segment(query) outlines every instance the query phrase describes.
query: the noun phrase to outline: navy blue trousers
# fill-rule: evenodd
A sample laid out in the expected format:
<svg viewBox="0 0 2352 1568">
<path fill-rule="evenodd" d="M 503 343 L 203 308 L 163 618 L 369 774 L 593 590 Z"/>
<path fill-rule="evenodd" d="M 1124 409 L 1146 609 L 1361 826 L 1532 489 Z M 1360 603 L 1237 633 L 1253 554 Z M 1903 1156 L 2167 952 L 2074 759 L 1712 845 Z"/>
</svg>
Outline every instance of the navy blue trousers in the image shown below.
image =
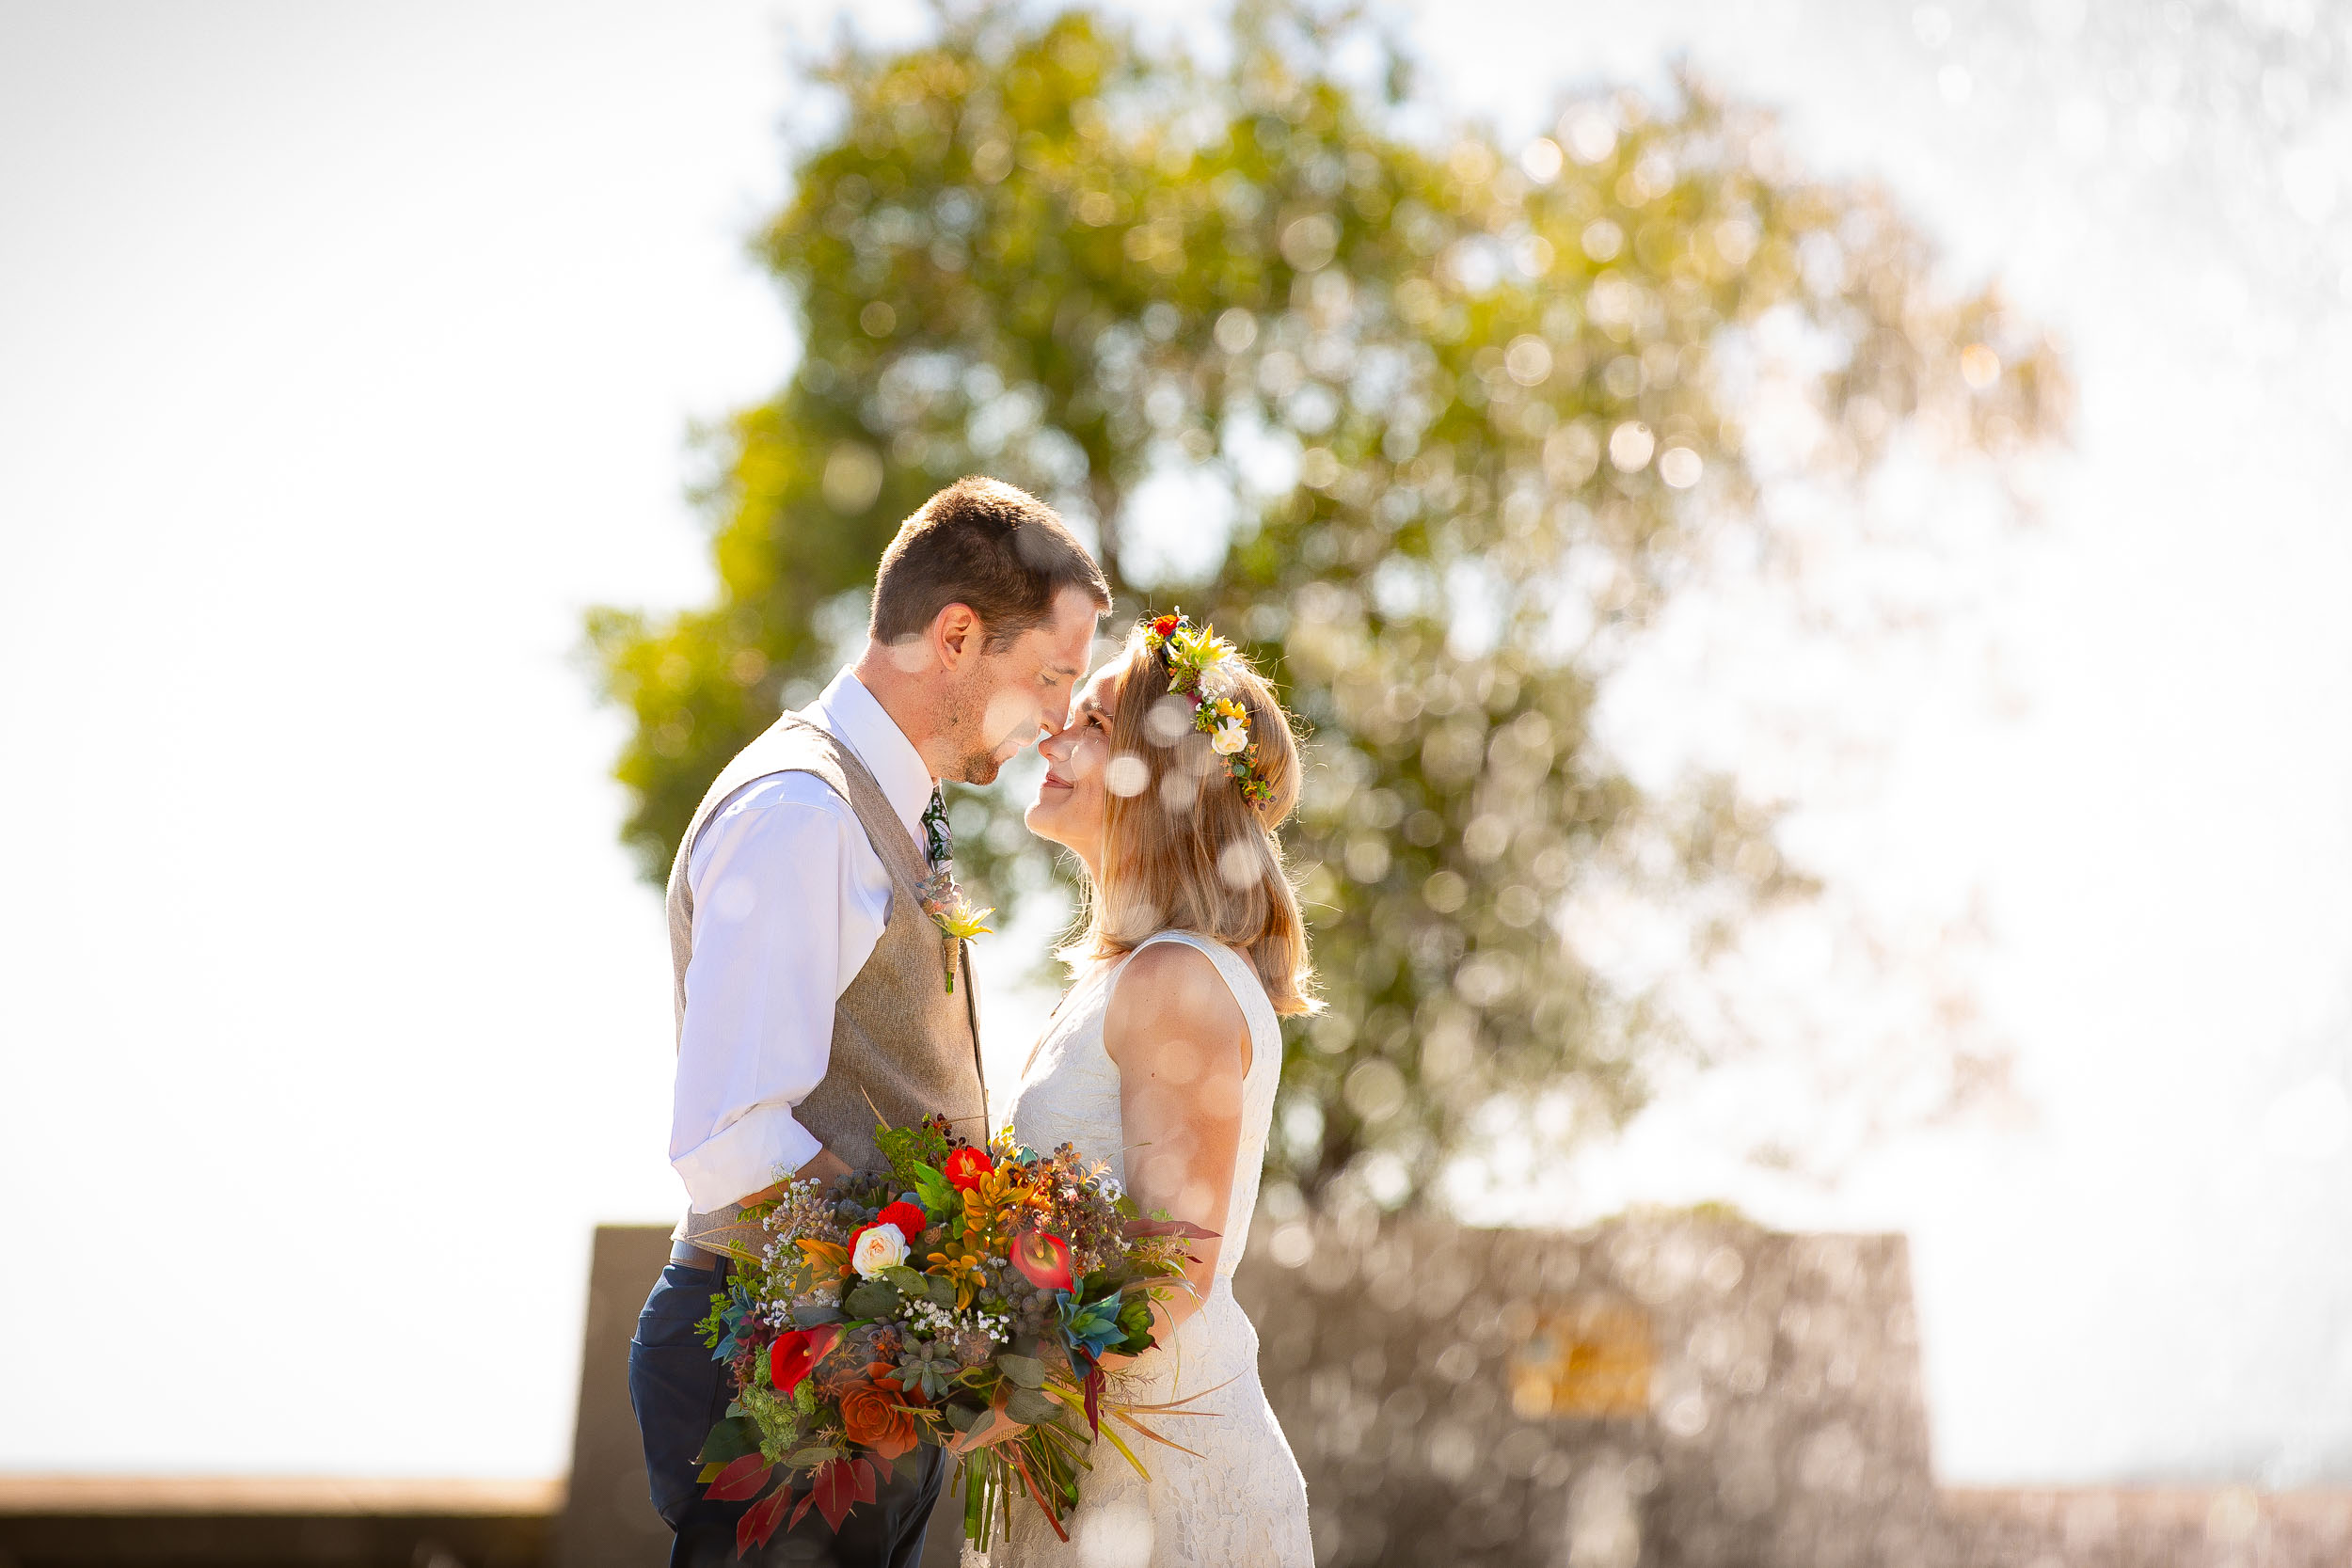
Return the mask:
<svg viewBox="0 0 2352 1568">
<path fill-rule="evenodd" d="M 922 1552 L 924 1531 L 946 1468 L 946 1455 L 928 1444 L 902 1457 L 874 1502 L 856 1505 L 836 1533 L 813 1508 L 797 1527 L 780 1530 L 745 1560 L 736 1558 L 736 1526 L 751 1503 L 709 1501 L 696 1481 L 696 1455 L 729 1402 L 728 1379 L 694 1329 L 725 1278 L 723 1268 L 695 1269 L 673 1262 L 665 1267 L 643 1308 L 629 1352 L 628 1387 L 644 1446 L 652 1502 L 675 1535 L 670 1568 L 714 1568 L 742 1560 L 770 1568 L 915 1568 Z"/>
</svg>

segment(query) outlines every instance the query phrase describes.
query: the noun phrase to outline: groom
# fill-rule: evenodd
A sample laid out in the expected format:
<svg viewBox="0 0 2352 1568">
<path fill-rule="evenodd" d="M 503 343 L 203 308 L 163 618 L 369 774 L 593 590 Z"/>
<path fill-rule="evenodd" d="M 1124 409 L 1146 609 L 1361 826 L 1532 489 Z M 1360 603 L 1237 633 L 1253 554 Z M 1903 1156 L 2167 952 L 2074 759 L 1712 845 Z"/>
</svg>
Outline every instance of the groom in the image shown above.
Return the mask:
<svg viewBox="0 0 2352 1568">
<path fill-rule="evenodd" d="M 871 1138 L 878 1115 L 898 1126 L 941 1112 L 977 1138 L 986 1117 L 967 945 L 959 942 L 952 990 L 945 936 L 920 904 L 921 882 L 950 853 L 941 780 L 987 784 L 1024 746 L 1061 729 L 1110 594 L 1096 563 L 1051 509 L 1007 483 L 968 477 L 939 492 L 902 525 L 878 566 L 866 648 L 807 708 L 783 716 L 722 770 L 688 826 L 668 881 L 668 910 L 679 1024 L 670 1156 L 692 1206 L 632 1338 L 628 1374 L 656 1508 L 675 1532 L 672 1568 L 734 1561 L 736 1523 L 748 1506 L 702 1498 L 695 1455 L 730 1399 L 724 1376 L 693 1328 L 725 1278 L 724 1259 L 696 1244 L 788 1174 L 820 1179 L 883 1166 Z M 757 1561 L 861 1568 L 913 1568 L 946 1461 L 926 1445 L 901 1459 L 876 1503 L 857 1506 L 835 1533 L 815 1513 L 771 1539 Z"/>
</svg>

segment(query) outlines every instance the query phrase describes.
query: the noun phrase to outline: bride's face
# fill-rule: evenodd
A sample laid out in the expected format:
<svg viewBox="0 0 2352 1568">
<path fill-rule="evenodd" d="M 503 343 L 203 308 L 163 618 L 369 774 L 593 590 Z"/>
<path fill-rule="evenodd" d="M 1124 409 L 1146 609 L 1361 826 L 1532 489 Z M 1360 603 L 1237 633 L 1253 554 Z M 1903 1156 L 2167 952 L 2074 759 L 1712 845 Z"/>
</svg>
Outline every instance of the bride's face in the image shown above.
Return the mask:
<svg viewBox="0 0 2352 1568">
<path fill-rule="evenodd" d="M 1117 662 L 1095 673 L 1080 689 L 1071 724 L 1039 744 L 1047 766 L 1036 797 L 1025 815 L 1025 824 L 1040 836 L 1072 848 L 1092 872 L 1099 872 L 1105 823 L 1104 774 L 1109 759 L 1109 734 L 1117 700 Z"/>
</svg>

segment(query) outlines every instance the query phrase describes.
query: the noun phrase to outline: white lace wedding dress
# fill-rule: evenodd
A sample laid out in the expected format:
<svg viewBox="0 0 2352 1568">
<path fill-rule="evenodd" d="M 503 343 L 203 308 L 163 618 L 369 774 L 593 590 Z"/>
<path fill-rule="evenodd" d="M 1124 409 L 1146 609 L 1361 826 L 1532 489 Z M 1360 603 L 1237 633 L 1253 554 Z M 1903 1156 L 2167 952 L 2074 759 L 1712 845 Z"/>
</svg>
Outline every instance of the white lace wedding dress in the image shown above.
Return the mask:
<svg viewBox="0 0 2352 1568">
<path fill-rule="evenodd" d="M 1257 1369 L 1258 1336 L 1231 1291 L 1231 1274 L 1245 1251 L 1271 1120 L 1282 1052 L 1277 1015 L 1250 964 L 1229 947 L 1186 932 L 1164 931 L 1140 943 L 1179 942 L 1209 956 L 1231 988 L 1248 1022 L 1253 1055 L 1244 1084 L 1241 1140 L 1212 1291 L 1166 1345 L 1147 1353 L 1113 1382 L 1114 1397 L 1153 1404 L 1217 1387 L 1194 1406 L 1207 1415 L 1144 1418 L 1155 1431 L 1199 1453 L 1198 1458 L 1121 1432 L 1152 1476 L 1147 1482 L 1108 1443 L 1096 1443 L 1065 1544 L 1036 1508 L 1016 1509 L 1010 1535 L 988 1554 L 991 1568 L 1083 1564 L 1090 1568 L 1312 1568 L 1305 1487 L 1298 1466 L 1263 1394 Z M 1103 1024 L 1124 958 L 1096 967 L 1078 980 L 1051 1019 L 999 1123 L 1009 1118 L 1020 1142 L 1042 1152 L 1067 1141 L 1125 1180 L 1119 1069 L 1104 1051 Z"/>
</svg>

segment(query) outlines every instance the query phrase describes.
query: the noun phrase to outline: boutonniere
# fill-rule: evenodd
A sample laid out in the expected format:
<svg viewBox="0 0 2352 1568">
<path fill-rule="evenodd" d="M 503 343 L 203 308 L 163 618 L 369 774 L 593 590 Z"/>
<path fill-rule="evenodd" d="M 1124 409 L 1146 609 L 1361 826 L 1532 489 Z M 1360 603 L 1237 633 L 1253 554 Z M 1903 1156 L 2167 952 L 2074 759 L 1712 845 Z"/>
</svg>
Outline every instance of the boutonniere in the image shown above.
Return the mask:
<svg viewBox="0 0 2352 1568">
<path fill-rule="evenodd" d="M 983 923 L 993 908 L 974 909 L 953 878 L 952 863 L 943 863 L 930 873 L 921 887 L 921 907 L 943 932 L 946 990 L 954 992 L 960 943 L 993 931 Z"/>
</svg>

